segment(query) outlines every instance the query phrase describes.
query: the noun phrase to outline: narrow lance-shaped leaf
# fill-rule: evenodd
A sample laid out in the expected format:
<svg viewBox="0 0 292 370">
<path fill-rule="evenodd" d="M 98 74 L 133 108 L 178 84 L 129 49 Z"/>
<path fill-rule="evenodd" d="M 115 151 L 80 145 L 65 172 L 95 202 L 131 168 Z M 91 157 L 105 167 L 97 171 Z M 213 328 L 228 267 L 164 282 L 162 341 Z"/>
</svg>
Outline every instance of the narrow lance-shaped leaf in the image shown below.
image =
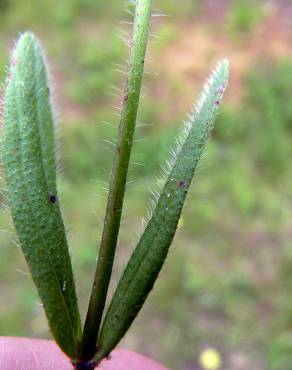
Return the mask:
<svg viewBox="0 0 292 370">
<path fill-rule="evenodd" d="M 198 103 L 195 107 L 187 122 L 177 146 L 177 149 L 173 152 L 172 159 L 165 174 L 165 179 L 163 189 L 157 200 L 156 206 L 144 232 L 141 237 L 135 250 L 122 276 L 105 317 L 98 341 L 98 352 L 95 359 L 99 360 L 108 355 L 124 335 L 138 313 L 153 285 L 163 264 L 174 236 L 185 198 L 212 127 L 224 92 L 228 81 L 228 62 L 224 61 L 219 64 L 206 84 Z"/>
<path fill-rule="evenodd" d="M 62 349 L 72 358 L 76 357 L 77 340 L 80 334 L 80 321 L 74 281 L 64 226 L 58 202 L 56 183 L 54 128 L 47 73 L 42 51 L 36 38 L 32 33 L 25 33 L 19 39 L 11 58 L 11 63 L 4 98 L 4 123 L 2 153 L 8 200 L 18 237 L 48 318 L 50 328 L 56 340 Z"/>
</svg>

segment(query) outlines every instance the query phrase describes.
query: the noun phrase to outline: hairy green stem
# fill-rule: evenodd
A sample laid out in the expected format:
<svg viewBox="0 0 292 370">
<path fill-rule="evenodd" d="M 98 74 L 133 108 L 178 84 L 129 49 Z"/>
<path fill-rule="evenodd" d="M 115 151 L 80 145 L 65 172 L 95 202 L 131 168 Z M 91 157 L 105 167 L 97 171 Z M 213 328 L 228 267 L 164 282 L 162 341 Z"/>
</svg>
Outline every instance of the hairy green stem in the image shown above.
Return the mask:
<svg viewBox="0 0 292 370">
<path fill-rule="evenodd" d="M 128 79 L 124 90 L 123 103 L 118 138 L 116 146 L 114 160 L 109 187 L 109 193 L 102 237 L 94 282 L 82 338 L 79 350 L 79 355 L 80 359 L 91 359 L 94 355 L 96 351 L 96 343 L 106 299 L 112 270 L 120 224 L 121 215 L 129 163 L 132 146 L 141 89 L 150 18 L 151 16 L 151 6 L 152 0 L 137 0 L 136 5 L 133 35 L 130 57 Z"/>
</svg>

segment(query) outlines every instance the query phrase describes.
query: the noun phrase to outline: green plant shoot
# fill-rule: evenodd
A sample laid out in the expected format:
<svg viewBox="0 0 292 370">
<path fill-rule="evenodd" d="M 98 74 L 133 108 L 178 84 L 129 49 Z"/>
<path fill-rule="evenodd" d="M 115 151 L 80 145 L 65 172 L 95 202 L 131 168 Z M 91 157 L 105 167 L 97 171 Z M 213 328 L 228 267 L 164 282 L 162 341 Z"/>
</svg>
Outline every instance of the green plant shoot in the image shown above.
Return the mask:
<svg viewBox="0 0 292 370">
<path fill-rule="evenodd" d="M 75 286 L 65 230 L 60 209 L 56 183 L 56 172 L 54 123 L 47 69 L 42 50 L 35 36 L 28 32 L 20 37 L 13 52 L 4 97 L 4 123 L 2 153 L 8 201 L 20 243 L 44 307 L 52 334 L 60 347 L 70 358 L 75 369 L 93 369 L 104 357 L 108 356 L 128 330 L 152 288 L 164 262 L 175 234 L 184 203 L 198 164 L 202 156 L 228 82 L 228 64 L 226 60 L 219 63 L 205 85 L 200 98 L 187 120 L 160 180 L 160 188 L 156 195 L 150 217 L 124 272 L 121 278 L 105 315 L 104 310 L 115 255 L 132 146 L 140 97 L 151 12 L 152 0 L 138 0 L 130 3 L 135 7 L 134 23 L 127 81 L 124 90 L 120 123 L 109 187 L 109 194 L 96 272 L 84 327 L 82 332 Z"/>
</svg>

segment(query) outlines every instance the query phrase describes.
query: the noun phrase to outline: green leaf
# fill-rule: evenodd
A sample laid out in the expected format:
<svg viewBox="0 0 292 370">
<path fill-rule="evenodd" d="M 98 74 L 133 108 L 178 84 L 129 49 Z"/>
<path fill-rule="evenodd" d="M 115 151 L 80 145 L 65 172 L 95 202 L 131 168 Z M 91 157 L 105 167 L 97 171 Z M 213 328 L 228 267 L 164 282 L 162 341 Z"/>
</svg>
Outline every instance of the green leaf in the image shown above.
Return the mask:
<svg viewBox="0 0 292 370">
<path fill-rule="evenodd" d="M 4 175 L 6 183 L 8 200 L 17 234 L 23 251 L 46 312 L 51 330 L 58 344 L 71 358 L 75 358 L 76 354 L 77 341 L 80 334 L 80 320 L 74 281 L 64 226 L 59 206 L 56 184 L 55 146 L 53 117 L 50 99 L 50 90 L 47 79 L 47 72 L 41 48 L 35 36 L 31 33 L 25 33 L 20 37 L 12 54 L 10 68 L 4 98 L 4 122 L 2 151 L 3 157 Z"/>
<path fill-rule="evenodd" d="M 157 196 L 150 219 L 126 268 L 115 292 L 105 317 L 98 341 L 98 352 L 95 358 L 98 360 L 109 354 L 126 332 L 135 318 L 152 288 L 166 257 L 175 233 L 185 199 L 198 163 L 202 155 L 206 142 L 213 127 L 213 123 L 219 108 L 220 103 L 228 82 L 228 62 L 224 61 L 219 64 L 206 84 L 198 103 L 188 118 L 184 129 L 178 141 L 176 150 L 172 154 L 172 159 L 167 165 L 164 175 L 162 191 Z"/>
</svg>

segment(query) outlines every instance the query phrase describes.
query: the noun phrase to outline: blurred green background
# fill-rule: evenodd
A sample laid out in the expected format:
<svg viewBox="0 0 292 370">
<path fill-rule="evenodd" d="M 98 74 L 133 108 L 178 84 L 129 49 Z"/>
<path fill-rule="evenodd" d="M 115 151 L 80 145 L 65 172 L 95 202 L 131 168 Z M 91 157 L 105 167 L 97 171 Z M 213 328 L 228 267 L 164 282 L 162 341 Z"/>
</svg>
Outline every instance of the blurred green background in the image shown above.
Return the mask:
<svg viewBox="0 0 292 370">
<path fill-rule="evenodd" d="M 135 244 L 137 231 L 146 212 L 147 199 L 159 173 L 159 166 L 166 158 L 186 113 L 191 107 L 207 74 L 219 59 L 226 56 L 231 62 L 230 86 L 210 143 L 185 206 L 180 227 L 163 270 L 145 306 L 121 345 L 148 355 L 173 369 L 184 370 L 202 369 L 198 359 L 204 349 L 213 348 L 222 356 L 222 370 L 292 370 L 292 296 L 291 199 L 292 177 L 292 33 L 291 29 L 292 1 L 214 0 L 154 0 L 155 14 L 167 14 L 167 17 L 153 17 L 142 100 L 139 117 L 140 126 L 137 130 L 117 256 L 111 292 Z M 74 268 L 83 318 L 91 289 L 106 200 L 106 184 L 112 161 L 112 146 L 107 142 L 115 139 L 117 132 L 119 96 L 125 77 L 123 73 L 128 51 L 122 41 L 131 31 L 125 0 L 0 0 L 0 82 L 5 80 L 8 53 L 20 31 L 30 29 L 37 33 L 46 50 L 51 69 L 60 129 L 58 159 L 60 170 L 59 182 L 60 196 L 68 229 Z M 49 338 L 45 318 L 22 255 L 14 240 L 15 236 L 9 215 L 5 208 L 5 195 L 0 195 L 3 205 L 0 216 L 0 334 Z"/>
</svg>

